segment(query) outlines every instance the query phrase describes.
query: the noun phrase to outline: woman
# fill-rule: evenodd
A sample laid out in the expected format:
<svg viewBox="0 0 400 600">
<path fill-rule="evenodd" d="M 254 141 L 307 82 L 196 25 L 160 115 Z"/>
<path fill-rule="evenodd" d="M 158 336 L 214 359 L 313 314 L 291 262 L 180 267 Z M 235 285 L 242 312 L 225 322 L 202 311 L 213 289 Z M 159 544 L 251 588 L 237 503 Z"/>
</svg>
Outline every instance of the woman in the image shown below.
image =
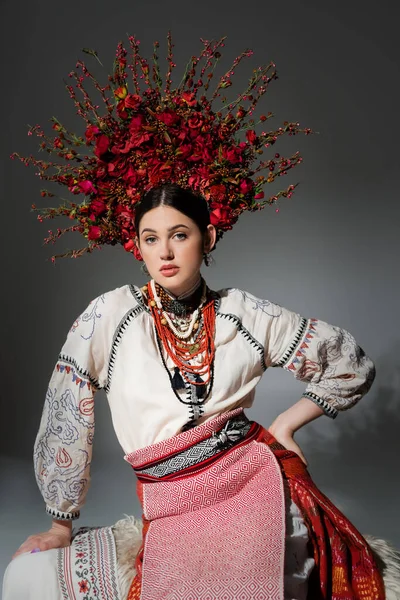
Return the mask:
<svg viewBox="0 0 400 600">
<path fill-rule="evenodd" d="M 74 588 L 83 598 L 112 597 L 112 591 L 97 593 L 96 581 L 81 569 L 78 551 L 74 569 L 75 583 L 66 580 L 72 520 L 78 517 L 88 489 L 94 424 L 94 392 L 102 387 L 107 393 L 116 435 L 137 477 L 139 497 L 143 507 L 143 542 L 135 560 L 136 574 L 127 597 L 131 599 L 248 598 L 271 600 L 318 598 L 384 598 L 383 585 L 370 549 L 360 534 L 313 484 L 305 466 L 305 459 L 293 436 L 299 428 L 324 414 L 332 418 L 355 404 L 369 389 L 375 376 L 374 365 L 347 331 L 315 319 L 310 319 L 238 289 L 209 290 L 199 271 L 216 243 L 216 228 L 211 224 L 207 201 L 188 190 L 167 183 L 146 193 L 135 213 L 136 247 L 152 278 L 142 289 L 129 284 L 97 297 L 72 326 L 53 373 L 35 446 L 36 478 L 53 521 L 49 531 L 29 537 L 16 552 L 4 578 L 3 600 L 73 598 Z M 256 386 L 267 367 L 280 366 L 308 385 L 302 399 L 281 414 L 267 430 L 247 418 L 243 410 L 253 404 Z M 112 555 L 98 559 L 115 578 Z M 114 597 L 119 599 L 118 582 L 114 584 Z"/>
</svg>

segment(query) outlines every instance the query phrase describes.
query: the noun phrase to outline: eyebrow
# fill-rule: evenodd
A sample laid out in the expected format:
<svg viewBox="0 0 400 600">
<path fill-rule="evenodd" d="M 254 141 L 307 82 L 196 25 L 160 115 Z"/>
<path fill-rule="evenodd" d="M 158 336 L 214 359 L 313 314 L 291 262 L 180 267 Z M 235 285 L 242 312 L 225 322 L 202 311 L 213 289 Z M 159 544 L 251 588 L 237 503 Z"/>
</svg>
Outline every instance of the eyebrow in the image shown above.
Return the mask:
<svg viewBox="0 0 400 600">
<path fill-rule="evenodd" d="M 172 227 L 168 228 L 168 232 L 174 231 L 175 230 L 179 228 L 184 228 L 189 229 L 189 227 L 183 224 L 179 224 Z M 144 234 L 142 233 L 146 232 L 156 233 L 156 230 L 148 228 L 146 228 L 142 230 L 141 234 Z"/>
</svg>

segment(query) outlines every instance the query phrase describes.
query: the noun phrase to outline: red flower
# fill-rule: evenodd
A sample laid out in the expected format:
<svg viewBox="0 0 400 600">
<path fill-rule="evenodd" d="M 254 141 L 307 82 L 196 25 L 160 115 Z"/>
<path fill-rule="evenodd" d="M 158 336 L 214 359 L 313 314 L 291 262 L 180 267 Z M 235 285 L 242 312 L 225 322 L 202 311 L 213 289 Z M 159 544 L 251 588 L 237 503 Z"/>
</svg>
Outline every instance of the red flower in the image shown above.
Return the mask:
<svg viewBox="0 0 400 600">
<path fill-rule="evenodd" d="M 254 186 L 254 182 L 249 178 L 245 178 L 247 179 L 242 180 L 239 187 L 240 187 L 240 191 L 242 194 L 246 194 L 252 191 L 252 190 Z"/>
<path fill-rule="evenodd" d="M 144 115 L 140 114 L 135 114 L 131 119 L 129 126 L 129 131 L 134 132 L 138 131 L 143 128 L 142 127 L 144 123 L 145 119 Z"/>
<path fill-rule="evenodd" d="M 188 91 L 184 91 L 181 95 L 181 97 L 184 102 L 190 106 L 195 106 L 197 103 L 197 101 L 193 93 Z"/>
<path fill-rule="evenodd" d="M 96 142 L 95 155 L 99 158 L 103 155 L 108 151 L 110 141 L 107 135 L 101 134 L 96 138 Z"/>
<path fill-rule="evenodd" d="M 229 162 L 234 163 L 242 162 L 243 158 L 242 157 L 242 152 L 241 148 L 233 146 L 229 147 L 224 147 L 222 153 L 224 158 L 229 161 Z"/>
<path fill-rule="evenodd" d="M 100 129 L 96 126 L 92 125 L 89 125 L 86 130 L 85 133 L 86 141 L 89 143 L 94 139 L 95 135 L 99 134 L 100 133 Z"/>
<path fill-rule="evenodd" d="M 142 261 L 143 261 L 143 258 L 138 247 L 137 247 L 135 243 L 135 247 L 134 245 L 132 252 L 137 260 Z"/>
<path fill-rule="evenodd" d="M 129 252 L 130 252 L 134 255 L 137 260 L 142 261 L 143 261 L 143 259 L 139 249 L 133 239 L 128 240 L 124 245 L 124 249 Z"/>
<path fill-rule="evenodd" d="M 226 192 L 226 187 L 221 184 L 217 184 L 219 185 L 214 185 L 210 187 L 210 196 L 212 200 L 218 201 L 222 202 L 225 198 Z"/>
<path fill-rule="evenodd" d="M 80 181 L 78 185 L 80 189 L 84 194 L 88 194 L 95 193 L 96 191 L 93 185 L 93 183 L 87 180 L 83 180 L 85 181 Z"/>
<path fill-rule="evenodd" d="M 135 246 L 135 241 L 132 239 L 128 240 L 124 245 L 124 249 L 129 252 L 133 251 L 133 249 Z"/>
<path fill-rule="evenodd" d="M 257 136 L 255 131 L 253 130 L 247 130 L 246 133 L 246 137 L 250 144 L 254 145 L 257 139 Z"/>
<path fill-rule="evenodd" d="M 179 120 L 180 119 L 179 115 L 175 112 L 168 108 L 165 109 L 165 110 L 160 113 L 156 114 L 157 119 L 163 122 L 164 123 L 168 126 L 172 126 L 176 124 Z"/>
<path fill-rule="evenodd" d="M 148 132 L 143 130 L 144 131 L 139 131 L 133 132 L 130 138 L 129 143 L 131 146 L 131 148 L 135 148 L 150 140 L 152 136 L 153 135 Z"/>
<path fill-rule="evenodd" d="M 254 197 L 254 199 L 260 199 L 264 198 L 265 194 L 264 191 L 260 191 L 262 192 L 258 192 Z"/>
<path fill-rule="evenodd" d="M 193 148 L 191 144 L 183 144 L 179 146 L 175 152 L 175 155 L 180 157 L 182 159 L 186 159 L 192 152 Z"/>
<path fill-rule="evenodd" d="M 200 136 L 200 135 L 195 138 L 194 150 L 191 156 L 186 159 L 189 161 L 203 161 L 204 163 L 208 163 L 213 162 L 214 158 L 212 148 L 212 141 L 210 136 Z"/>
<path fill-rule="evenodd" d="M 55 137 L 57 138 L 54 138 L 54 145 L 55 147 L 60 149 L 64 148 L 64 145 L 62 141 L 59 137 Z"/>
<path fill-rule="evenodd" d="M 231 212 L 229 208 L 222 204 L 215 202 L 211 202 L 211 208 L 213 209 L 210 213 L 210 221 L 212 225 L 221 229 L 231 229 Z"/>
<path fill-rule="evenodd" d="M 128 94 L 124 100 L 125 108 L 129 109 L 136 110 L 138 109 L 142 102 L 142 98 L 139 95 L 135 94 Z"/>
<path fill-rule="evenodd" d="M 87 580 L 82 580 L 78 582 L 79 588 L 79 592 L 82 593 L 87 593 L 89 590 L 89 588 Z"/>
<path fill-rule="evenodd" d="M 199 113 L 193 113 L 189 118 L 187 122 L 188 122 L 188 126 L 192 129 L 200 129 L 203 124 L 204 120 L 202 115 Z"/>
<path fill-rule="evenodd" d="M 115 209 L 114 214 L 119 224 L 124 228 L 130 228 L 133 223 L 133 214 L 129 207 L 118 205 Z"/>
<path fill-rule="evenodd" d="M 102 234 L 100 227 L 96 226 L 93 226 L 89 227 L 88 235 L 88 239 L 91 240 L 96 240 L 100 238 Z"/>
<path fill-rule="evenodd" d="M 107 210 L 107 206 L 105 202 L 103 200 L 99 199 L 94 199 L 90 204 L 90 212 L 97 216 L 101 214 Z"/>
<path fill-rule="evenodd" d="M 131 166 L 133 165 L 129 165 L 128 169 L 123 176 L 123 180 L 125 181 L 127 185 L 134 186 L 138 182 L 139 178 L 137 171 Z"/>
<path fill-rule="evenodd" d="M 117 112 L 120 119 L 128 119 L 129 117 L 129 115 L 126 109 L 124 100 L 120 100 L 117 105 Z"/>
<path fill-rule="evenodd" d="M 147 172 L 149 181 L 152 186 L 156 185 L 162 180 L 168 179 L 170 175 L 172 170 L 171 165 L 158 160 L 151 161 Z"/>
</svg>

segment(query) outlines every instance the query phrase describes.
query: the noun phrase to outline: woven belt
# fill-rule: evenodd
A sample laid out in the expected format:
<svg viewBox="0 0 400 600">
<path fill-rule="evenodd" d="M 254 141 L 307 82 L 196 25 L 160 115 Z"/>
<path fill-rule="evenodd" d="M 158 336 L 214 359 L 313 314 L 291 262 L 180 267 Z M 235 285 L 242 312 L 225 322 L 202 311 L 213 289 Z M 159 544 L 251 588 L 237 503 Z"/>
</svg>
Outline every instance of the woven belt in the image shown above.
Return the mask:
<svg viewBox="0 0 400 600">
<path fill-rule="evenodd" d="M 241 415 L 228 420 L 222 428 L 214 432 L 211 436 L 176 454 L 141 468 L 134 469 L 137 476 L 141 476 L 159 479 L 172 474 L 192 467 L 230 448 L 242 440 L 248 433 L 253 423 L 245 415 Z"/>
</svg>

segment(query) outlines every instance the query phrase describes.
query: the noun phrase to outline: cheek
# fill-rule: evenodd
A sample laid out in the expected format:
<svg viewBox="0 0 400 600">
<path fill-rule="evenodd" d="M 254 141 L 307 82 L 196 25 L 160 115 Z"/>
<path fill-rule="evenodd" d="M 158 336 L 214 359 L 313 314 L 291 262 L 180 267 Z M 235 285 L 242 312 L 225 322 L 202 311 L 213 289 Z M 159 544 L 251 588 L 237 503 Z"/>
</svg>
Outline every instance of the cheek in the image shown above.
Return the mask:
<svg viewBox="0 0 400 600">
<path fill-rule="evenodd" d="M 197 262 L 202 260 L 203 253 L 203 249 L 202 240 L 193 240 L 184 247 L 183 254 L 184 254 L 193 261 Z"/>
</svg>

